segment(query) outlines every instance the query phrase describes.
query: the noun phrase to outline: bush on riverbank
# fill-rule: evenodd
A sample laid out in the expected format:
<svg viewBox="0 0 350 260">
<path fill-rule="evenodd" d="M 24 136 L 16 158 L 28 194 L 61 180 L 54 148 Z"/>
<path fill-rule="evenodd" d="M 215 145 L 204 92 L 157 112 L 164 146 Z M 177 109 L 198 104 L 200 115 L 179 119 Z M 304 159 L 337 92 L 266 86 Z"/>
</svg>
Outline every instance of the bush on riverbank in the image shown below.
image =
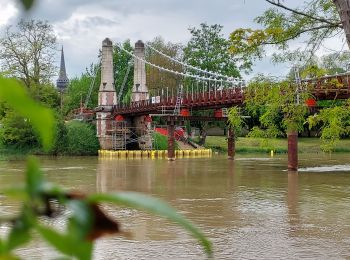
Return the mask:
<svg viewBox="0 0 350 260">
<path fill-rule="evenodd" d="M 154 132 L 153 135 L 153 149 L 158 150 L 167 150 L 168 148 L 168 137 L 157 132 Z M 178 142 L 175 141 L 175 150 L 178 150 L 179 148 L 179 146 Z"/>
<path fill-rule="evenodd" d="M 97 155 L 98 150 L 99 146 L 98 138 L 96 136 L 95 127 L 90 124 L 77 121 L 71 121 L 66 124 L 67 132 L 67 144 L 65 145 L 65 149 L 62 153 L 69 155 Z"/>
<path fill-rule="evenodd" d="M 167 137 L 159 133 L 155 132 L 153 134 L 153 148 L 157 150 L 167 150 L 168 145 L 167 142 Z"/>
<path fill-rule="evenodd" d="M 64 121 L 56 118 L 56 123 L 55 140 L 52 148 L 48 152 L 44 152 L 41 147 L 40 143 L 31 128 L 25 127 L 18 129 L 13 127 L 11 131 L 4 132 L 7 129 L 2 128 L 0 132 L 0 158 L 15 157 L 21 157 L 29 154 L 48 155 L 97 155 L 99 144 L 96 134 L 95 126 L 88 123 L 73 121 L 66 123 Z M 21 122 L 26 123 L 22 118 Z"/>
</svg>

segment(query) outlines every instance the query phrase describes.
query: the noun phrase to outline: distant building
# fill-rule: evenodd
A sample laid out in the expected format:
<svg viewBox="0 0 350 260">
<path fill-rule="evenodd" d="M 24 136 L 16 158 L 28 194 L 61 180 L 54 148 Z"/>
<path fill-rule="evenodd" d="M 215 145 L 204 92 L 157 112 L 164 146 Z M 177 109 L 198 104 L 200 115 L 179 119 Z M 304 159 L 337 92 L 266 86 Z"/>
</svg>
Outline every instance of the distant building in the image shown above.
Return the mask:
<svg viewBox="0 0 350 260">
<path fill-rule="evenodd" d="M 61 54 L 61 60 L 60 67 L 59 76 L 56 82 L 56 86 L 59 91 L 62 92 L 66 89 L 69 83 L 69 80 L 66 74 L 65 62 L 64 55 L 63 47 L 62 45 Z"/>
</svg>

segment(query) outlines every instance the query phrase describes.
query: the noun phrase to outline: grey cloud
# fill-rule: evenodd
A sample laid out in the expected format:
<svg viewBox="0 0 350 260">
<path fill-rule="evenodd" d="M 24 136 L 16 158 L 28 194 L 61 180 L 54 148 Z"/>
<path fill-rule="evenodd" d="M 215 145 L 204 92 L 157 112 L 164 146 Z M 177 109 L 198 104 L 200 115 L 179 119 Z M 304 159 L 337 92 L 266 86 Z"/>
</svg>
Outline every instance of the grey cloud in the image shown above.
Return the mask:
<svg viewBox="0 0 350 260">
<path fill-rule="evenodd" d="M 119 16 L 127 17 L 136 14 L 152 14 L 162 16 L 162 15 L 171 14 L 185 15 L 197 17 L 202 21 L 220 23 L 232 21 L 231 23 L 250 20 L 260 12 L 267 6 L 265 1 L 239 0 L 232 1 L 222 0 L 215 0 L 217 1 L 207 0 L 150 0 L 146 1 L 140 0 L 98 0 L 65 0 L 55 1 L 44 0 L 37 1 L 37 5 L 31 13 L 31 15 L 39 19 L 47 19 L 53 22 L 63 21 L 72 15 L 78 8 L 91 6 L 96 9 L 106 9 L 111 10 Z"/>
<path fill-rule="evenodd" d="M 71 76 L 78 75 L 92 62 L 96 59 L 101 42 L 104 37 L 110 37 L 122 41 L 128 38 L 135 40 L 139 39 L 150 40 L 156 36 L 160 35 L 167 40 L 175 42 L 186 42 L 190 36 L 187 29 L 192 26 L 198 26 L 202 21 L 211 24 L 217 23 L 224 26 L 224 32 L 226 36 L 237 27 L 256 27 L 253 18 L 262 13 L 269 5 L 263 0 L 135 0 L 37 0 L 37 6 L 28 14 L 33 18 L 47 20 L 53 24 L 59 35 L 60 43 L 64 44 L 67 57 L 67 70 Z M 259 69 L 271 68 L 272 71 L 277 70 L 265 62 Z M 301 1 L 285 0 L 289 3 Z"/>
</svg>

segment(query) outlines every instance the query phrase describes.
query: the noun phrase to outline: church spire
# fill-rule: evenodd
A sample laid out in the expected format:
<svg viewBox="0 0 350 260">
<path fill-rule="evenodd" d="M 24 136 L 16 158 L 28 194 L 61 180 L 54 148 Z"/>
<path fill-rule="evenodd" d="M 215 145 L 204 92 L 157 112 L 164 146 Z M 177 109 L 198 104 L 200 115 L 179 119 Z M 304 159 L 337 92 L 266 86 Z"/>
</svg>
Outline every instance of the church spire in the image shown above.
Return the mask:
<svg viewBox="0 0 350 260">
<path fill-rule="evenodd" d="M 60 69 L 59 76 L 56 82 L 56 85 L 59 91 L 64 91 L 68 85 L 69 81 L 67 76 L 66 73 L 65 63 L 63 47 L 62 45 L 61 54 L 61 58 Z"/>
</svg>

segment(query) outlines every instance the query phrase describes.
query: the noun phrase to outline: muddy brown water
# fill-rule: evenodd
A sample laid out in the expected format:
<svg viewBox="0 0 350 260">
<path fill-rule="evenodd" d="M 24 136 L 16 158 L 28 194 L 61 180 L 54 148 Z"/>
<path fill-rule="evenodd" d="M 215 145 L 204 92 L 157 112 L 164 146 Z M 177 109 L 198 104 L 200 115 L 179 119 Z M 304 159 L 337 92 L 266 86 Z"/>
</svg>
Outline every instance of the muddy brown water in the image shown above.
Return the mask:
<svg viewBox="0 0 350 260">
<path fill-rule="evenodd" d="M 96 192 L 137 191 L 164 199 L 198 226 L 209 238 L 213 243 L 215 259 L 350 259 L 350 154 L 335 154 L 331 156 L 322 154 L 301 154 L 299 174 L 285 172 L 287 163 L 284 154 L 272 158 L 265 155 L 237 155 L 236 161 L 229 161 L 223 156 L 215 156 L 211 158 L 179 159 L 173 163 L 163 160 L 100 160 L 94 157 L 68 158 L 40 158 L 41 164 L 47 178 L 68 188 L 91 193 Z M 122 224 L 122 229 L 132 232 L 133 238 L 109 237 L 98 240 L 95 246 L 94 259 L 207 259 L 198 243 L 183 229 L 161 218 L 132 209 L 122 208 L 106 204 L 105 209 Z M 2 187 L 20 183 L 23 179 L 24 161 L 0 162 L 0 182 Z M 27 259 L 48 259 L 58 256 L 51 248 L 40 240 L 35 240 L 25 248 L 18 250 L 18 254 Z M 0 214 L 8 213 L 16 208 L 16 203 L 0 197 Z M 53 223 L 60 228 L 62 218 Z"/>
</svg>

